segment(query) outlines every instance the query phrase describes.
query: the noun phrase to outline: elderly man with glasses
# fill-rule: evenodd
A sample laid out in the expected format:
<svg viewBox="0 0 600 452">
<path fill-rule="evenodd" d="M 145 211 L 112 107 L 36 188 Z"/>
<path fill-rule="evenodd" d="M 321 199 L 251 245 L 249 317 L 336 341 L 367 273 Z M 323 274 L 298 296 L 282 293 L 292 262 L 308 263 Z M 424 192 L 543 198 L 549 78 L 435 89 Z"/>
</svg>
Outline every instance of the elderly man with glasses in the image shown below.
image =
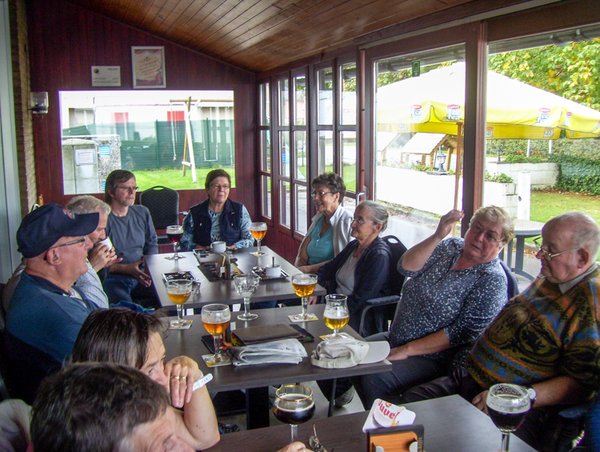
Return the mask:
<svg viewBox="0 0 600 452">
<path fill-rule="evenodd" d="M 16 396 L 31 404 L 40 381 L 48 374 L 57 371 L 70 353 L 81 326 L 89 314 L 98 307 L 72 284 L 88 270 L 86 260 L 88 250 L 93 246 L 86 236 L 97 228 L 99 221 L 99 213 L 77 214 L 55 204 L 49 204 L 38 208 L 25 216 L 17 232 L 18 249 L 26 260 L 26 266 L 7 309 L 5 339 L 8 379 Z"/>
<path fill-rule="evenodd" d="M 525 291 L 510 301 L 485 331 L 468 358 L 466 368 L 456 368 L 451 375 L 417 387 L 405 393 L 401 403 L 458 393 L 485 412 L 487 391 L 495 383 L 508 382 L 528 387 L 534 407 L 516 434 L 538 450 L 558 450 L 566 431 L 555 427 L 567 422 L 557 414 L 567 404 L 574 404 L 587 400 L 593 390 L 600 389 L 600 331 L 598 309 L 598 295 L 600 291 L 599 270 L 595 261 L 600 244 L 600 229 L 596 221 L 587 214 L 576 212 L 567 212 L 548 221 L 543 228 L 537 258 L 541 260 L 541 274 Z M 578 429 L 566 430 L 568 436 L 571 432 L 575 436 L 579 433 Z"/>
<path fill-rule="evenodd" d="M 150 276 L 144 272 L 144 255 L 158 254 L 158 246 L 156 233 L 149 210 L 143 206 L 135 204 L 136 194 L 138 188 L 134 174 L 126 170 L 114 170 L 108 175 L 105 186 L 105 200 L 110 206 L 112 210 L 108 217 L 106 233 L 111 239 L 118 256 L 122 261 L 111 266 L 109 272 L 102 284 L 111 304 L 116 304 L 123 300 L 130 302 L 134 301 L 147 308 L 157 308 L 161 306 Z"/>
</svg>

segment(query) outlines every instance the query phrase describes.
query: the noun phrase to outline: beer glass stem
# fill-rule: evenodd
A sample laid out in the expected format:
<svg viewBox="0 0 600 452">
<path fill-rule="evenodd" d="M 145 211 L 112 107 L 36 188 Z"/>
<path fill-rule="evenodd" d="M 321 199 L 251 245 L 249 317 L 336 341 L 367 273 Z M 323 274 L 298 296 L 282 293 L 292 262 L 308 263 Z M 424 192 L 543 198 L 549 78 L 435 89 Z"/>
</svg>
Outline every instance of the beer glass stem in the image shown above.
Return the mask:
<svg viewBox="0 0 600 452">
<path fill-rule="evenodd" d="M 308 297 L 302 297 L 301 302 L 302 300 L 302 314 L 301 314 L 303 318 L 306 318 L 307 314 L 307 309 Z"/>
<path fill-rule="evenodd" d="M 257 240 L 258 243 L 257 248 L 257 254 L 260 254 L 261 250 L 261 240 Z"/>
<path fill-rule="evenodd" d="M 247 318 L 249 314 L 250 300 L 250 298 L 244 298 L 244 316 Z"/>
<path fill-rule="evenodd" d="M 509 445 L 510 433 L 502 433 L 502 439 L 501 452 L 509 452 Z"/>
<path fill-rule="evenodd" d="M 173 259 L 178 259 L 179 257 L 177 250 L 178 241 L 173 243 L 174 251 Z"/>
<path fill-rule="evenodd" d="M 220 362 L 221 354 L 221 345 L 222 335 L 215 335 L 213 336 L 214 342 L 214 348 L 215 352 L 214 355 L 214 362 L 216 363 Z"/>
<path fill-rule="evenodd" d="M 290 424 L 291 432 L 291 442 L 289 443 L 293 443 L 296 441 L 297 435 L 297 425 L 293 424 Z"/>
<path fill-rule="evenodd" d="M 183 309 L 183 305 L 181 304 L 177 304 L 177 308 L 178 326 L 180 326 L 183 324 L 182 313 Z"/>
</svg>

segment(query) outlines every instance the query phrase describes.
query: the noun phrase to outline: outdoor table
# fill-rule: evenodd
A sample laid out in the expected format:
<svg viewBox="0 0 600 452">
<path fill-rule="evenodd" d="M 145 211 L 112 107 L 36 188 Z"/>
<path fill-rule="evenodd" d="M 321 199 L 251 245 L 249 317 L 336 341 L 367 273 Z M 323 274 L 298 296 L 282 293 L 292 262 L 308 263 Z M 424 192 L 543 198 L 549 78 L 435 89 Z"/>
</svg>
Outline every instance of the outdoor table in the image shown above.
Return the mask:
<svg viewBox="0 0 600 452">
<path fill-rule="evenodd" d="M 201 357 L 210 353 L 201 338 L 208 334 L 203 326 L 200 315 L 186 317 L 194 320 L 189 330 L 169 330 L 165 340 L 166 356 L 170 358 L 181 355 L 186 355 L 197 361 L 203 373 L 213 373 L 213 379 L 208 385 L 209 392 L 213 395 L 220 391 L 226 391 L 246 389 L 247 425 L 249 429 L 269 426 L 269 410 L 268 387 L 272 385 L 289 384 L 305 381 L 321 380 L 370 374 L 391 371 L 391 364 L 386 360 L 378 363 L 361 365 L 343 369 L 326 369 L 313 366 L 310 361 L 310 356 L 321 340 L 319 336 L 333 332 L 323 323 L 324 304 L 310 305 L 308 311 L 316 314 L 319 320 L 297 323 L 314 337 L 314 341 L 304 343 L 308 356 L 298 364 L 266 364 L 236 367 L 232 365 L 208 368 Z M 232 313 L 231 329 L 262 325 L 266 326 L 277 323 L 291 323 L 287 315 L 299 313 L 301 308 L 295 305 L 294 307 L 265 309 L 253 311 L 260 316 L 255 320 L 247 322 L 237 320 L 238 312 Z M 340 330 L 357 338 L 361 338 L 351 327 L 347 326 Z"/>
<path fill-rule="evenodd" d="M 180 252 L 186 259 L 172 260 L 165 259 L 173 253 L 158 254 L 145 256 L 146 265 L 153 279 L 160 302 L 164 308 L 174 311 L 176 306 L 168 297 L 162 274 L 183 271 L 189 271 L 201 284 L 200 289 L 193 292 L 189 299 L 184 305 L 184 309 L 197 309 L 208 303 L 224 303 L 230 305 L 243 303 L 243 299 L 236 291 L 232 280 L 222 280 L 210 281 L 199 268 L 199 262 L 193 252 Z M 279 300 L 298 298 L 293 289 L 291 281 L 292 276 L 300 272 L 297 268 L 266 246 L 261 246 L 261 251 L 268 253 L 260 258 L 260 266 L 270 265 L 274 257 L 276 265 L 281 265 L 282 270 L 288 274 L 288 278 L 265 280 L 260 283 L 251 299 L 252 302 Z M 231 256 L 237 258 L 237 265 L 242 273 L 250 273 L 258 263 L 258 258 L 250 254 L 258 248 L 252 247 L 234 251 Z M 217 261 L 221 255 L 209 253 L 208 257 L 200 260 L 203 262 Z M 317 284 L 314 295 L 326 295 L 326 290 Z"/>
<path fill-rule="evenodd" d="M 508 243 L 507 255 L 506 262 L 513 272 L 530 280 L 534 280 L 537 275 L 531 275 L 523 270 L 525 246 L 525 239 L 541 235 L 541 230 L 545 223 L 527 220 L 516 220 L 515 225 L 516 252 L 515 259 L 515 267 L 512 267 L 512 257 L 513 241 Z"/>
<path fill-rule="evenodd" d="M 406 408 L 416 413 L 414 424 L 422 424 L 424 428 L 424 441 L 423 450 L 429 452 L 486 452 L 495 451 L 500 448 L 501 434 L 489 417 L 459 396 L 452 396 L 406 404 Z M 368 412 L 358 413 L 314 420 L 298 426 L 298 439 L 308 445 L 309 438 L 312 434 L 312 425 L 315 424 L 318 437 L 324 447 L 328 450 L 334 449 L 341 452 L 367 452 L 367 435 L 361 431 Z M 247 452 L 275 452 L 290 442 L 290 427 L 286 425 L 279 425 L 264 429 L 238 432 L 222 435 L 220 442 L 204 452 L 228 452 L 240 450 Z M 511 452 L 534 452 L 536 451 L 513 434 L 509 442 Z"/>
</svg>

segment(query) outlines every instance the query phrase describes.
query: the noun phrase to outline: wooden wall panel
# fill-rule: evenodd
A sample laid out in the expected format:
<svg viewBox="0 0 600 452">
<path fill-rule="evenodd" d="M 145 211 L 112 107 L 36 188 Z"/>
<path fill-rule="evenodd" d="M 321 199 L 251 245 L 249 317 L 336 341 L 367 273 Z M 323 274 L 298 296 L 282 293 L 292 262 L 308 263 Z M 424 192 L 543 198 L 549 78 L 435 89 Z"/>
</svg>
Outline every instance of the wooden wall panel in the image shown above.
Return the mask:
<svg viewBox="0 0 600 452">
<path fill-rule="evenodd" d="M 251 73 L 139 30 L 62 0 L 28 0 L 27 5 L 31 70 L 31 91 L 48 91 L 50 104 L 49 113 L 33 123 L 38 192 L 44 195 L 45 202 L 66 203 L 70 197 L 63 194 L 58 93 L 62 90 L 91 90 L 91 65 L 121 66 L 121 90 L 132 89 L 131 46 L 165 46 L 167 89 L 182 89 L 233 90 L 235 102 L 236 169 L 238 185 L 243 182 L 245 190 L 232 190 L 232 198 L 244 203 L 254 218 L 258 211 L 258 186 L 254 179 L 257 168 L 254 148 L 255 138 L 255 75 Z M 206 198 L 204 190 L 180 191 L 182 209 L 186 209 Z"/>
</svg>

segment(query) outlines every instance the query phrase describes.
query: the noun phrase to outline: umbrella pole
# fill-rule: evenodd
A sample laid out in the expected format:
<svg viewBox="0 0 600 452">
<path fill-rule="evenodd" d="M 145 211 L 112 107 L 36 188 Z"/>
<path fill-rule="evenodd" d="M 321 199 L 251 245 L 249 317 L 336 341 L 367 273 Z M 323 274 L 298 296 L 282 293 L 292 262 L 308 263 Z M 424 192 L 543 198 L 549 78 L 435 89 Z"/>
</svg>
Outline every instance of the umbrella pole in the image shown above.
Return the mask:
<svg viewBox="0 0 600 452">
<path fill-rule="evenodd" d="M 462 123 L 458 122 L 457 125 L 457 137 L 456 160 L 455 185 L 454 190 L 454 204 L 453 209 L 458 211 L 458 202 L 459 186 L 461 170 L 461 166 L 462 158 L 461 160 L 462 148 Z M 452 237 L 456 236 L 456 229 L 457 223 L 455 223 L 452 229 Z"/>
</svg>

